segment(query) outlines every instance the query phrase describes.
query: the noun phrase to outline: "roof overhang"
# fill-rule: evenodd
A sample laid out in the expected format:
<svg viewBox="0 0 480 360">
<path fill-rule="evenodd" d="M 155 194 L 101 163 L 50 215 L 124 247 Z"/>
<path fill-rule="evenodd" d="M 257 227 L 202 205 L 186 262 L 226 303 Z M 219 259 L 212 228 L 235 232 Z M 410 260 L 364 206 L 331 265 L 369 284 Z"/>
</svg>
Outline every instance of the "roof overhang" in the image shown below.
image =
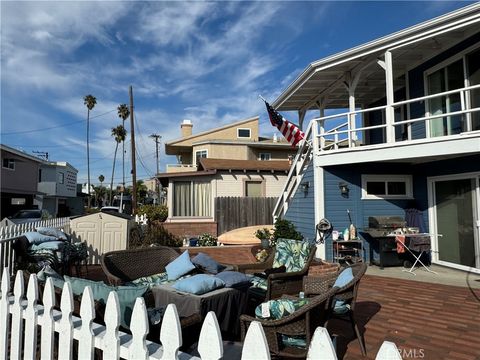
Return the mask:
<svg viewBox="0 0 480 360">
<path fill-rule="evenodd" d="M 358 105 L 367 105 L 385 96 L 385 71 L 378 65 L 378 60 L 382 59 L 386 51 L 392 51 L 395 84 L 396 88 L 403 87 L 405 82 L 403 76 L 412 65 L 419 64 L 444 51 L 461 40 L 473 35 L 479 31 L 480 11 L 480 2 L 461 9 L 348 50 L 333 55 L 310 64 L 303 72 L 272 104 L 277 110 L 290 111 L 302 111 L 319 108 L 319 102 L 323 101 L 324 108 L 348 108 L 348 94 L 344 84 L 347 79 L 346 74 L 350 73 L 352 76 L 361 72 L 355 92 L 355 100 Z"/>
<path fill-rule="evenodd" d="M 168 186 L 170 179 L 180 179 L 184 178 L 197 177 L 208 176 L 216 174 L 217 170 L 206 170 L 204 171 L 196 171 L 184 172 L 164 173 L 160 173 L 156 176 L 160 181 L 160 182 L 164 187 Z"/>
</svg>

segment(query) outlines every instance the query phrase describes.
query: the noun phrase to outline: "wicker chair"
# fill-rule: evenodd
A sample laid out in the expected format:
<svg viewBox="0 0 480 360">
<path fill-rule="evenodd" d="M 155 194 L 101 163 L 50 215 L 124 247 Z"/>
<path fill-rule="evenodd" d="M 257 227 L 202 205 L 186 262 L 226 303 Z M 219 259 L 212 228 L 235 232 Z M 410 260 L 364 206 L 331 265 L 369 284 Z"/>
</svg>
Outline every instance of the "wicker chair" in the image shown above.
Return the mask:
<svg viewBox="0 0 480 360">
<path fill-rule="evenodd" d="M 101 266 L 110 284 L 118 286 L 141 277 L 157 274 L 165 271 L 165 266 L 178 257 L 179 253 L 174 249 L 170 247 L 160 246 L 128 250 L 113 251 L 105 253 L 101 258 Z"/>
<path fill-rule="evenodd" d="M 307 273 L 315 254 L 316 246 L 311 246 L 309 249 L 309 254 L 304 266 L 301 270 L 292 272 L 274 273 L 268 275 L 267 279 L 267 289 L 265 290 L 253 287 L 249 289 L 249 298 L 255 298 L 257 303 L 281 297 L 284 294 L 298 294 L 302 289 L 302 279 Z M 237 270 L 244 273 L 255 273 L 262 272 L 268 269 L 272 268 L 275 256 L 275 250 L 271 251 L 268 257 L 263 263 L 243 264 L 236 265 Z"/>
<path fill-rule="evenodd" d="M 350 306 L 346 312 L 336 313 L 334 310 L 330 311 L 329 319 L 337 319 L 349 321 L 356 336 L 359 341 L 361 349 L 363 355 L 366 356 L 365 342 L 363 336 L 360 332 L 354 317 L 355 305 L 360 281 L 367 269 L 367 264 L 360 262 L 350 266 L 354 277 L 348 284 L 340 288 L 336 288 L 334 295 L 335 300 L 341 300 Z M 307 276 L 304 278 L 303 285 L 305 296 L 315 296 L 319 294 L 323 294 L 331 291 L 333 285 L 339 274 L 337 273 L 334 273 L 321 276 Z"/>
<path fill-rule="evenodd" d="M 311 298 L 310 302 L 291 314 L 281 319 L 275 320 L 270 320 L 258 319 L 248 315 L 241 315 L 240 320 L 242 341 L 244 340 L 249 326 L 252 321 L 258 321 L 262 326 L 265 333 L 269 348 L 272 355 L 284 358 L 305 358 L 312 338 L 315 330 L 319 326 L 325 326 L 327 319 L 332 297 L 337 289 L 335 288 L 329 291 Z M 285 345 L 282 341 L 282 334 L 289 336 L 305 336 L 306 344 L 305 348 L 294 347 Z M 291 296 L 285 296 L 291 299 Z"/>
</svg>

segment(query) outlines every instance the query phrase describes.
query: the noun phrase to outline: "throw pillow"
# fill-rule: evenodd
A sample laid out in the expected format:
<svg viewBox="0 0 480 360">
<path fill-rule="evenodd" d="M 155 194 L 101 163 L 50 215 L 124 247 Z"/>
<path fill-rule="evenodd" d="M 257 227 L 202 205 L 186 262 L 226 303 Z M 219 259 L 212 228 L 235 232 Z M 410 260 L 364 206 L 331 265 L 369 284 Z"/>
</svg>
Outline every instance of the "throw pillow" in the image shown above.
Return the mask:
<svg viewBox="0 0 480 360">
<path fill-rule="evenodd" d="M 220 264 L 208 255 L 204 253 L 199 253 L 191 260 L 194 265 L 198 267 L 202 270 L 212 274 L 216 274 L 224 270 L 225 268 L 226 267 Z"/>
<path fill-rule="evenodd" d="M 195 265 L 190 261 L 189 253 L 187 249 L 181 255 L 171 262 L 165 267 L 166 273 L 167 271 L 168 280 L 176 280 L 182 276 L 195 269 Z"/>
<path fill-rule="evenodd" d="M 142 296 L 148 290 L 148 286 L 118 286 L 116 287 L 107 285 L 100 281 L 97 282 L 90 280 L 67 276 L 65 275 L 64 277 L 66 281 L 70 282 L 73 294 L 78 295 L 82 295 L 86 286 L 90 286 L 91 288 L 94 300 L 101 302 L 102 304 L 106 304 L 110 291 L 116 291 L 118 296 L 120 307 L 120 314 L 121 318 L 120 321 L 122 326 L 128 329 L 130 324 L 131 317 L 136 298 Z"/>
<path fill-rule="evenodd" d="M 31 245 L 30 250 L 40 250 L 44 249 L 57 251 L 63 249 L 64 245 L 64 241 L 60 241 L 56 240 L 57 241 L 50 241 Z"/>
<path fill-rule="evenodd" d="M 289 299 L 279 299 L 275 300 L 270 300 L 265 304 L 268 304 L 270 316 L 266 317 L 262 316 L 262 308 L 263 304 L 258 305 L 255 310 L 255 316 L 260 319 L 272 319 L 277 320 L 287 316 L 291 314 L 295 311 L 299 309 L 303 306 L 309 303 L 309 299 L 295 299 L 297 300 Z"/>
<path fill-rule="evenodd" d="M 141 277 L 130 282 L 130 284 L 137 286 L 147 285 L 147 286 L 151 287 L 162 284 L 168 281 L 166 272 L 161 273 L 148 276 L 142 277 Z"/>
<path fill-rule="evenodd" d="M 309 243 L 305 241 L 301 241 L 290 239 L 278 239 L 276 246 L 274 259 L 273 264 L 273 268 L 277 268 L 283 265 L 286 267 L 286 272 L 294 272 L 302 270 L 304 268 L 310 254 L 311 247 Z"/>
<path fill-rule="evenodd" d="M 203 294 L 221 287 L 225 286 L 225 283 L 220 279 L 214 276 L 203 274 L 199 274 L 177 281 L 173 286 L 176 290 L 194 294 L 199 295 Z"/>
<path fill-rule="evenodd" d="M 339 274 L 334 284 L 333 283 L 333 287 L 339 287 L 339 288 L 343 287 L 353 280 L 354 277 L 353 274 L 351 267 L 347 267 Z"/>
<path fill-rule="evenodd" d="M 59 239 L 63 240 L 67 240 L 68 238 L 66 234 L 62 231 L 58 229 L 50 227 L 37 227 L 36 230 L 38 233 L 49 236 L 53 236 Z"/>
<path fill-rule="evenodd" d="M 57 237 L 45 235 L 37 232 L 25 232 L 23 235 L 27 238 L 30 244 L 40 244 L 45 242 L 54 241 L 58 241 Z"/>
<path fill-rule="evenodd" d="M 239 272 L 233 271 L 224 271 L 222 272 L 217 274 L 216 277 L 220 279 L 225 283 L 225 287 L 236 287 L 245 285 L 250 283 L 250 278 L 244 274 Z"/>
<path fill-rule="evenodd" d="M 40 281 L 44 282 L 48 279 L 46 278 L 51 278 L 52 280 L 53 285 L 58 288 L 63 288 L 64 282 L 64 278 L 54 270 L 51 266 L 47 264 L 48 265 L 44 265 L 42 269 L 37 273 L 37 277 Z"/>
</svg>

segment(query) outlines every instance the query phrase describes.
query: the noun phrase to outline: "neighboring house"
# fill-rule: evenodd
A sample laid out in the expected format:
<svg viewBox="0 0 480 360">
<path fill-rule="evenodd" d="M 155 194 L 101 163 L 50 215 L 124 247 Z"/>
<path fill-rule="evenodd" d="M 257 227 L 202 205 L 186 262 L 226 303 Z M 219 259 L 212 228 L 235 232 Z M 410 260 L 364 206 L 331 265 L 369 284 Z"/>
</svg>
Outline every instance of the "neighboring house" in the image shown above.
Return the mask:
<svg viewBox="0 0 480 360">
<path fill-rule="evenodd" d="M 300 75 L 272 104 L 280 111 L 297 111 L 302 124 L 306 111 L 319 111 L 319 118 L 312 120 L 306 130 L 307 146 L 298 151 L 312 156 L 296 156 L 292 173 L 278 202 L 274 214 L 292 220 L 307 238 L 315 237 L 315 226 L 323 218 L 328 218 L 336 230 L 343 230 L 349 223 L 347 208 L 351 210 L 353 222 L 361 229 L 369 227 L 369 216 L 392 215 L 404 217 L 406 208 L 414 206 L 422 212 L 428 230 L 432 235 L 432 262 L 466 270 L 480 272 L 480 4 L 476 3 L 459 10 L 312 63 Z M 324 244 L 318 244 L 317 256 L 332 260 L 332 241 L 329 237 Z M 301 188 L 299 178 L 311 186 Z M 368 259 L 370 242 L 364 241 Z M 338 115 L 325 116 L 325 110 Z"/>
<path fill-rule="evenodd" d="M 203 227 L 197 231 L 191 230 L 191 234 L 205 232 L 216 233 L 215 202 L 216 197 L 278 197 L 283 186 L 290 167 L 288 158 L 296 152 L 288 142 L 258 137 L 258 116 L 219 128 L 193 135 L 191 122 L 185 119 L 181 125 L 183 138 L 165 144 L 167 155 L 177 155 L 180 164 L 167 166 L 167 172 L 157 175 L 163 187 L 168 188 L 167 203 L 169 210 L 167 223 L 177 223 L 176 232 L 180 231 L 182 224 L 190 224 L 193 220 L 199 228 L 201 222 Z"/>
<path fill-rule="evenodd" d="M 43 161 L 39 169 L 38 190 L 41 194 L 36 197 L 35 202 L 40 209 L 47 210 L 51 215 L 59 217 L 74 215 L 71 210 L 78 207 L 73 203 L 77 202 L 77 176 L 78 170 L 66 162 L 53 162 Z"/>
<path fill-rule="evenodd" d="M 13 215 L 18 211 L 24 209 L 30 209 L 34 208 L 34 199 L 38 192 L 38 179 L 40 166 L 43 162 L 43 160 L 34 156 L 27 154 L 22 151 L 0 144 L 2 166 L 1 171 L 0 192 L 1 190 L 1 211 L 0 218 L 2 218 Z"/>
</svg>

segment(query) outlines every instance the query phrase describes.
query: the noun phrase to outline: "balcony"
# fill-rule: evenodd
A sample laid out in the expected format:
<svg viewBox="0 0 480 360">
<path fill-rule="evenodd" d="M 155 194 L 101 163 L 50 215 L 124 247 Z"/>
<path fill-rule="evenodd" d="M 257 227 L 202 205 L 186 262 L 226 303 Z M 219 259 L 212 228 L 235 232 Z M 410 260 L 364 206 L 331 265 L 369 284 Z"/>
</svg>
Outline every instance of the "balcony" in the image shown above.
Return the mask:
<svg viewBox="0 0 480 360">
<path fill-rule="evenodd" d="M 190 164 L 167 164 L 167 168 L 166 166 L 167 173 L 174 173 L 183 172 L 196 171 L 197 168 L 196 165 Z"/>
</svg>

